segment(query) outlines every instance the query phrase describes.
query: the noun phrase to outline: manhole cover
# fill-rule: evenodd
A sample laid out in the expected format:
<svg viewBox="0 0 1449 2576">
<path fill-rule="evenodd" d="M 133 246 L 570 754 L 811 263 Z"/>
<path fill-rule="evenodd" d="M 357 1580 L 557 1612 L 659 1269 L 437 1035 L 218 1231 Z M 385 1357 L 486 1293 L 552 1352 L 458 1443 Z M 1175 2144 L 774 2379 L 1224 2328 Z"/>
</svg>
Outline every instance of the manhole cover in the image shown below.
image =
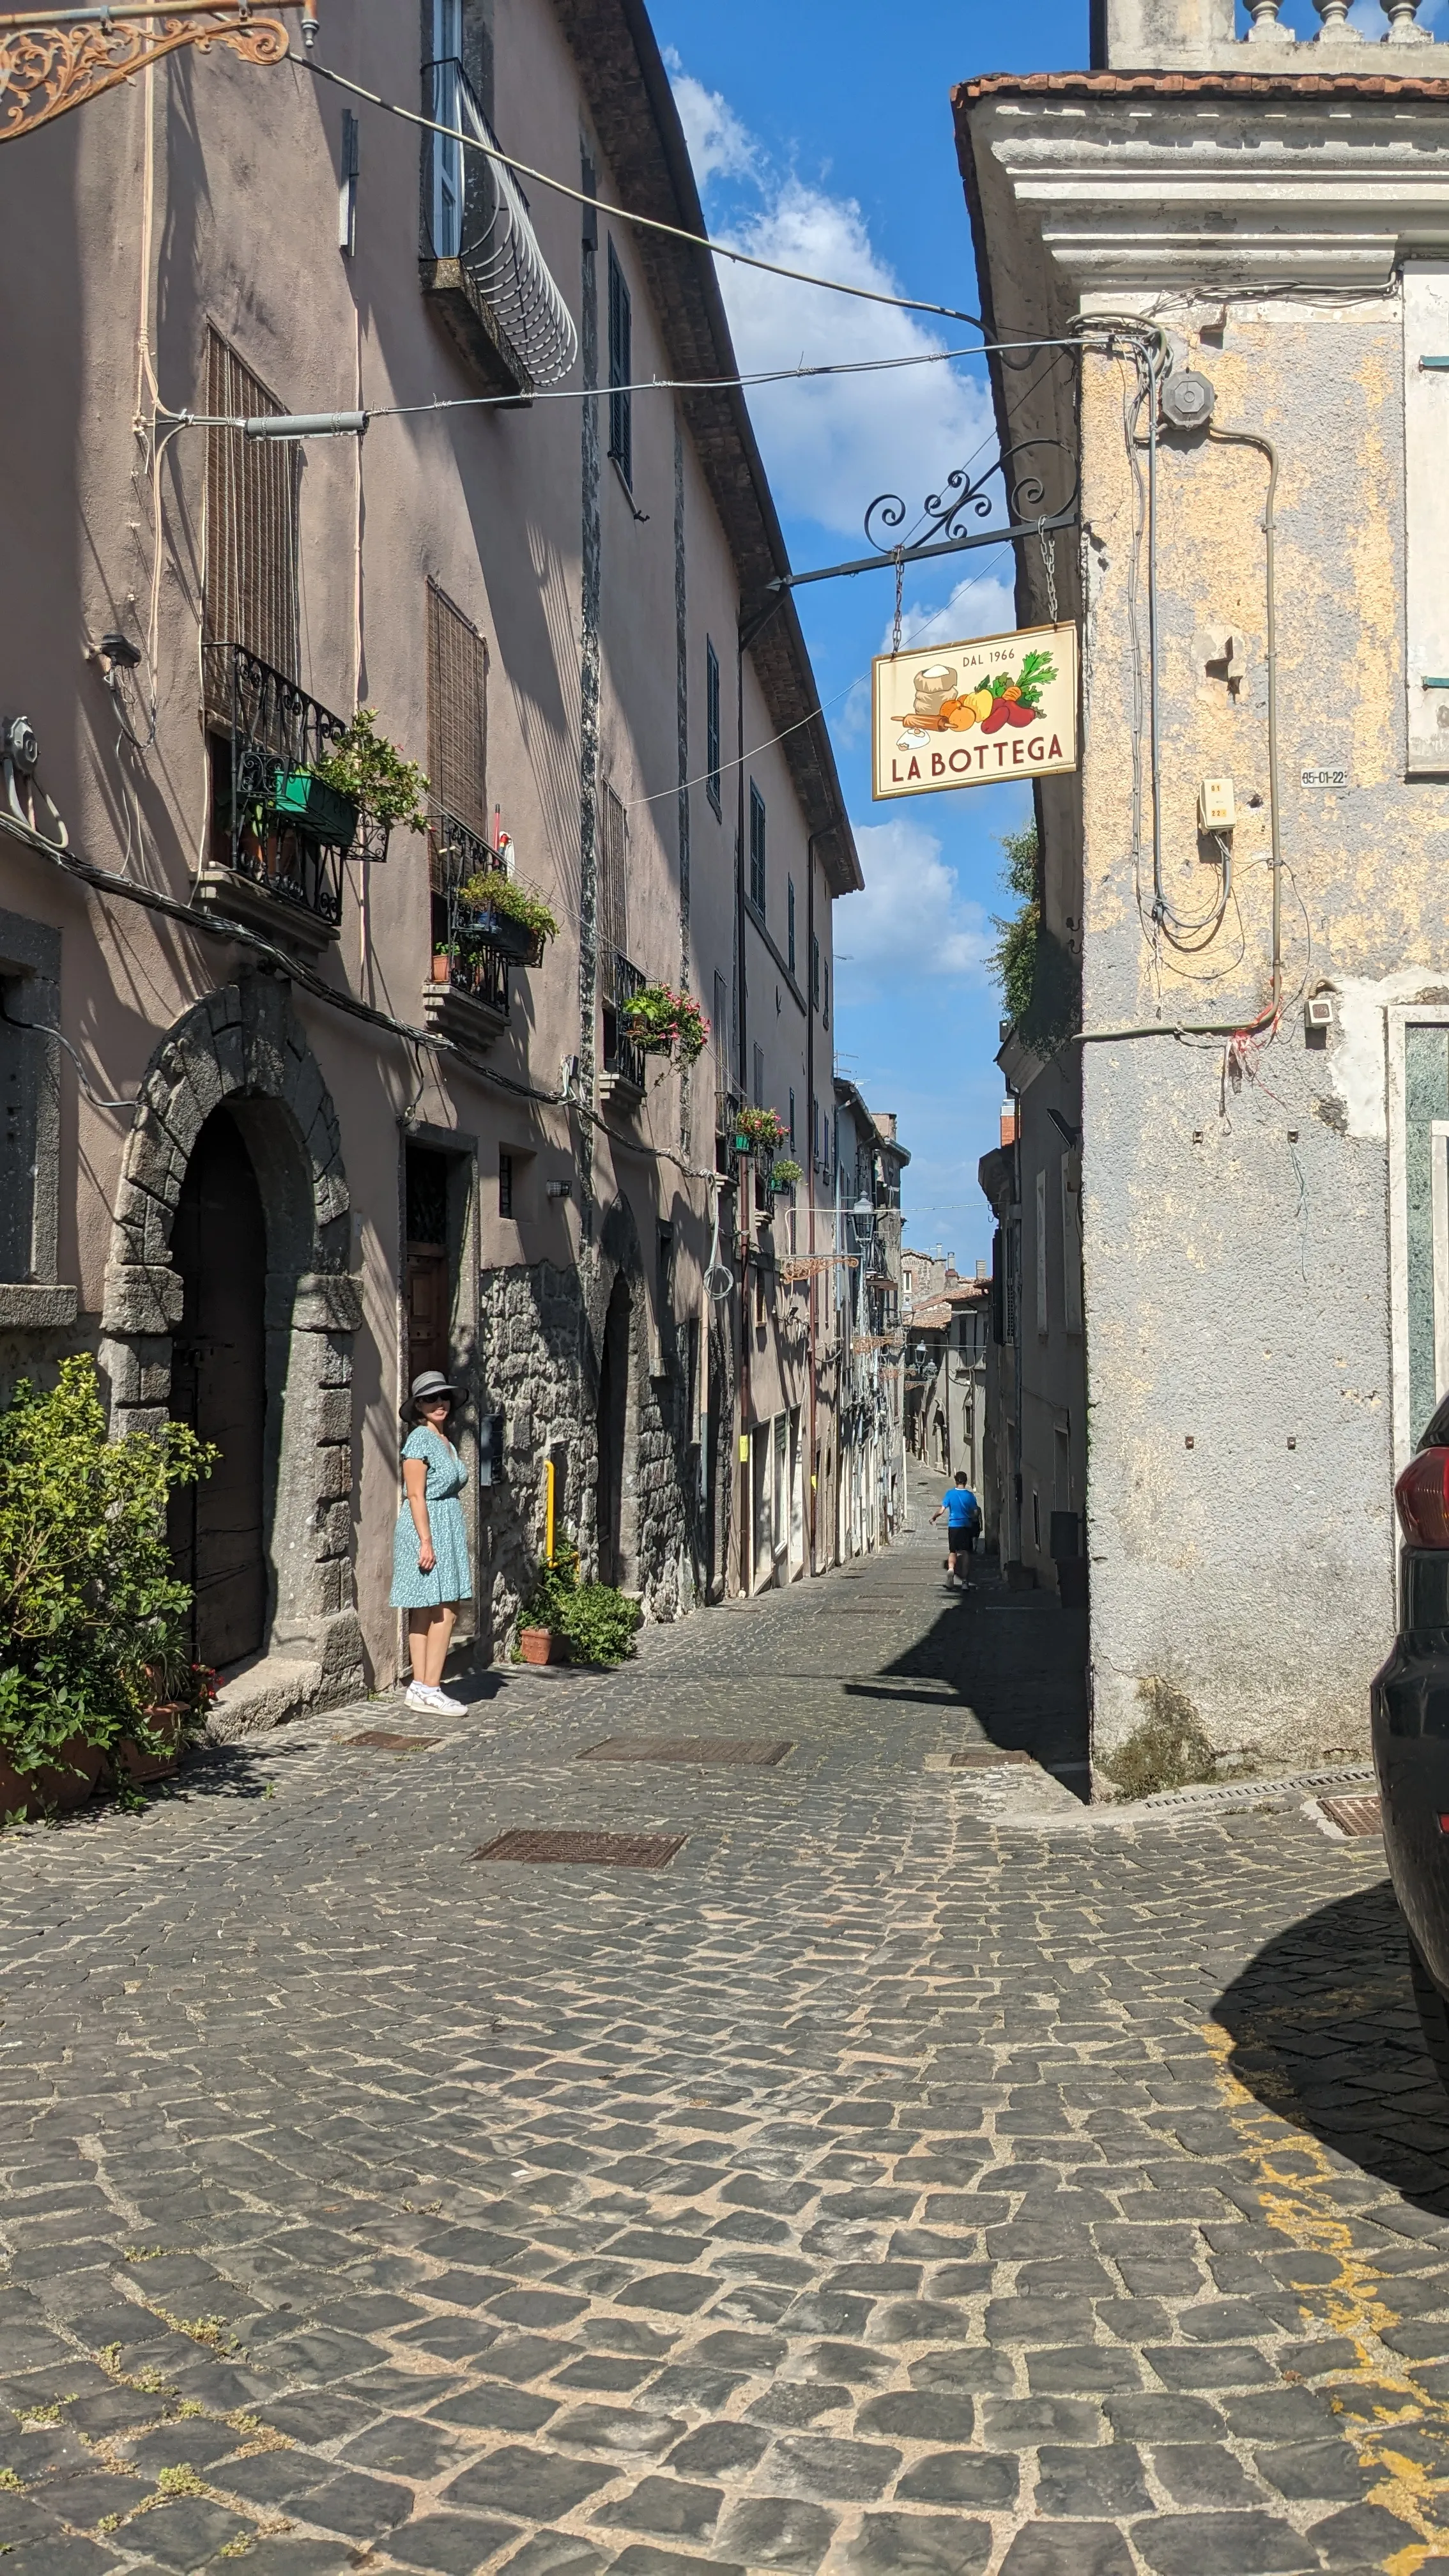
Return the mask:
<svg viewBox="0 0 1449 2576">
<path fill-rule="evenodd" d="M 1323 1815 L 1347 1836 L 1368 1836 L 1381 1832 L 1380 1800 L 1377 1795 L 1362 1794 L 1320 1799 L 1319 1804 Z"/>
<path fill-rule="evenodd" d="M 612 1738 L 585 1750 L 577 1759 L 674 1763 L 708 1766 L 773 1767 L 794 1747 L 789 1740 L 709 1738 L 621 1738 Z"/>
<path fill-rule="evenodd" d="M 687 1836 L 619 1835 L 601 1832 L 529 1829 L 510 1829 L 475 1851 L 472 1859 L 526 1863 L 567 1863 L 641 1869 L 662 1869 L 682 1847 Z"/>
<path fill-rule="evenodd" d="M 425 1748 L 437 1743 L 440 1739 L 377 1729 L 372 1729 L 344 1738 L 335 1738 L 334 1741 L 346 1746 L 393 1751 L 408 1751 Z"/>
<path fill-rule="evenodd" d="M 974 1747 L 953 1752 L 951 1756 L 951 1767 L 978 1769 L 994 1768 L 1006 1765 L 1032 1765 L 1034 1758 L 1024 1751 L 999 1749 L 994 1747 Z"/>
</svg>

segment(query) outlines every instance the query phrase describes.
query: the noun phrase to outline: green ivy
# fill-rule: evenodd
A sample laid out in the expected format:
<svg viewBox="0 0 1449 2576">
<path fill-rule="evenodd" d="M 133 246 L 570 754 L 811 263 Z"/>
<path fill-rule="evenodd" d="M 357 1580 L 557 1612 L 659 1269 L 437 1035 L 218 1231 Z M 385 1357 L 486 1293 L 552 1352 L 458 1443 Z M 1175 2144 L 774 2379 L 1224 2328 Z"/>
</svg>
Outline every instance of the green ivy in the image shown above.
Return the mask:
<svg viewBox="0 0 1449 2576">
<path fill-rule="evenodd" d="M 191 1590 L 175 1577 L 166 1542 L 166 1504 L 170 1490 L 209 1473 L 217 1454 L 180 1423 L 110 1441 L 93 1359 L 83 1354 L 62 1362 L 56 1387 L 47 1391 L 21 1379 L 0 1424 L 0 1755 L 22 1773 L 44 1764 L 70 1735 L 107 1748 L 123 1735 L 155 1751 L 145 1710 L 165 1698 L 204 1702 L 186 1643 Z"/>
</svg>

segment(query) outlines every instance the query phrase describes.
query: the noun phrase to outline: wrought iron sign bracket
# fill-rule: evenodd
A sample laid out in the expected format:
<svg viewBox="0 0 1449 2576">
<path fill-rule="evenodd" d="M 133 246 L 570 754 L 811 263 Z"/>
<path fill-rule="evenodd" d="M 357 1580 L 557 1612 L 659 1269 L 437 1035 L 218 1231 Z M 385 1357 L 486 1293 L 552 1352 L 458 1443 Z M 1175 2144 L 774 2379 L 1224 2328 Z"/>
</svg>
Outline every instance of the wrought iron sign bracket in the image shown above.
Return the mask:
<svg viewBox="0 0 1449 2576">
<path fill-rule="evenodd" d="M 267 68 L 286 58 L 290 33 L 281 15 L 256 13 L 248 0 L 213 0 L 213 5 L 196 5 L 196 0 L 110 0 L 110 5 L 0 12 L 0 143 L 27 134 L 99 96 L 174 52 L 223 44 L 242 61 Z M 267 0 L 268 11 L 301 12 L 304 41 L 310 47 L 317 28 L 317 0 Z"/>
<path fill-rule="evenodd" d="M 767 587 L 774 594 L 830 578 L 843 577 L 1035 536 L 1079 524 L 1079 483 L 1068 448 L 1058 440 L 1040 439 L 1010 448 L 973 483 L 964 467 L 953 470 L 942 492 L 927 497 L 915 519 L 924 534 L 914 543 L 882 545 L 884 534 L 907 524 L 908 504 L 896 494 L 877 495 L 865 513 L 864 534 L 878 550 L 867 556 L 831 566 L 776 577 Z M 1050 450 L 1071 469 L 1071 489 L 1066 499 L 1046 509 L 1047 484 L 1039 468 L 1019 462 L 1039 450 Z M 999 479 L 1005 488 L 1009 524 L 968 531 L 960 524 L 966 517 L 988 518 L 997 500 L 990 487 Z"/>
</svg>

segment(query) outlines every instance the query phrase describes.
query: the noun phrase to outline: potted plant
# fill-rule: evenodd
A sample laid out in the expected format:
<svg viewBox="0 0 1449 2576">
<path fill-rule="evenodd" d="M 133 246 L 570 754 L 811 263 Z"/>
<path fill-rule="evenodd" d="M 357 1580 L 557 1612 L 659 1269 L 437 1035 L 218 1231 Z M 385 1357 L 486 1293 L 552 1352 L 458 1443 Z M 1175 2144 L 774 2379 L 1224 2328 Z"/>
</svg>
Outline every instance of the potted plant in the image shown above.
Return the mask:
<svg viewBox="0 0 1449 2576">
<path fill-rule="evenodd" d="M 769 1176 L 769 1186 L 772 1192 L 780 1194 L 793 1189 L 802 1178 L 802 1166 L 797 1162 L 788 1158 L 780 1158 L 772 1163 Z"/>
<path fill-rule="evenodd" d="M 577 1585 L 578 1556 L 576 1551 L 564 1542 L 557 1547 L 553 1561 L 540 1566 L 531 1589 L 518 1612 L 518 1658 L 535 1667 L 569 1660 L 564 1625 L 567 1598 Z"/>
<path fill-rule="evenodd" d="M 633 1639 L 644 1617 L 640 1605 L 612 1586 L 598 1581 L 580 1582 L 578 1550 L 566 1542 L 557 1546 L 553 1563 L 542 1567 L 519 1614 L 519 1660 L 536 1665 L 568 1661 L 607 1667 L 618 1664 L 633 1652 Z"/>
<path fill-rule="evenodd" d="M 776 1110 L 747 1104 L 737 1108 L 735 1115 L 734 1147 L 737 1153 L 770 1155 L 786 1139 L 784 1124 Z"/>
<path fill-rule="evenodd" d="M 276 799 L 278 814 L 289 814 L 322 837 L 350 848 L 360 818 L 371 845 L 365 855 L 382 859 L 394 824 L 417 833 L 426 829 L 425 802 L 430 785 L 419 764 L 406 760 L 394 744 L 377 730 L 376 710 L 363 705 L 319 762 L 289 773 L 279 784 Z M 337 828 L 330 828 L 321 817 L 330 813 Z"/>
<path fill-rule="evenodd" d="M 558 923 L 546 900 L 534 889 L 507 874 L 501 867 L 479 871 L 459 888 L 460 900 L 472 908 L 478 934 L 512 961 L 535 967 L 542 962 L 545 943 L 557 935 Z"/>
<path fill-rule="evenodd" d="M 710 1024 L 693 996 L 675 990 L 661 981 L 647 984 L 626 999 L 620 1010 L 626 1036 L 644 1053 L 675 1053 L 682 1066 L 695 1063 L 710 1040 Z"/>
<path fill-rule="evenodd" d="M 216 1697 L 217 1676 L 211 1667 L 172 1657 L 149 1667 L 149 1681 L 155 1696 L 148 1702 L 134 1731 L 118 1737 L 112 1749 L 111 1767 L 116 1780 L 134 1786 L 171 1776 L 177 1770 L 188 1734 L 203 1724 Z"/>
</svg>

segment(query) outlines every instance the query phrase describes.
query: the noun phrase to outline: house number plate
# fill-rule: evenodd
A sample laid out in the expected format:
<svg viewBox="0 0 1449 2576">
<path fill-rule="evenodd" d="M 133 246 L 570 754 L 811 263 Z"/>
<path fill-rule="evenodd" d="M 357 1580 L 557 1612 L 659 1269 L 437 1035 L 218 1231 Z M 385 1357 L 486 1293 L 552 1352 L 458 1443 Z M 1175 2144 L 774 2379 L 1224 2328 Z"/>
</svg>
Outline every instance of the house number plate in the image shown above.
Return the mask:
<svg viewBox="0 0 1449 2576">
<path fill-rule="evenodd" d="M 1349 787 L 1350 782 L 1349 772 L 1343 768 L 1321 767 L 1303 767 L 1300 774 L 1300 786 L 1305 789 L 1337 789 Z"/>
</svg>

